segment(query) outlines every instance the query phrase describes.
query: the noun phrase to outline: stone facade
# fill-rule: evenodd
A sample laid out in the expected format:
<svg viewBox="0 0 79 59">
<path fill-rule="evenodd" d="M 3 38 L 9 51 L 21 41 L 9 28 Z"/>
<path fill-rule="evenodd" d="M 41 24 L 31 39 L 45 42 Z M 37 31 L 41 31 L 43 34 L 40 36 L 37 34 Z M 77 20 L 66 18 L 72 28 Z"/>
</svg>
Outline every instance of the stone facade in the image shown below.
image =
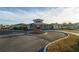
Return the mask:
<svg viewBox="0 0 79 59">
<path fill-rule="evenodd" d="M 34 19 L 33 22 L 34 20 L 33 32 L 34 33 L 42 33 L 42 23 L 43 25 L 42 21 L 44 20 L 38 19 Z"/>
</svg>

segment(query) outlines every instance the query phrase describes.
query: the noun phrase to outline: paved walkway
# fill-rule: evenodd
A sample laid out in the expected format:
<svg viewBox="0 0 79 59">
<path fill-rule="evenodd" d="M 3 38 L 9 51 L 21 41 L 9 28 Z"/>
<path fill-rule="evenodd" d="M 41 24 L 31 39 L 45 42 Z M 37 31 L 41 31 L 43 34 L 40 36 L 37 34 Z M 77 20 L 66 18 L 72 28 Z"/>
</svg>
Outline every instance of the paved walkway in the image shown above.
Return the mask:
<svg viewBox="0 0 79 59">
<path fill-rule="evenodd" d="M 75 32 L 64 31 L 60 31 L 63 32 L 73 34 L 79 36 L 79 33 Z"/>
</svg>

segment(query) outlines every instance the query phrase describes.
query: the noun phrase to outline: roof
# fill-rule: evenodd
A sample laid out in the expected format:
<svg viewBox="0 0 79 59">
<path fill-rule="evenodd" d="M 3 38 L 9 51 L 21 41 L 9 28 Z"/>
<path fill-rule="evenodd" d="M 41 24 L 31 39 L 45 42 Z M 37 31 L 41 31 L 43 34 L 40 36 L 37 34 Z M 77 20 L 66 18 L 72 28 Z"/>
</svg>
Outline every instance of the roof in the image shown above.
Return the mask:
<svg viewBox="0 0 79 59">
<path fill-rule="evenodd" d="M 44 21 L 41 19 L 35 19 L 32 21 Z"/>
</svg>

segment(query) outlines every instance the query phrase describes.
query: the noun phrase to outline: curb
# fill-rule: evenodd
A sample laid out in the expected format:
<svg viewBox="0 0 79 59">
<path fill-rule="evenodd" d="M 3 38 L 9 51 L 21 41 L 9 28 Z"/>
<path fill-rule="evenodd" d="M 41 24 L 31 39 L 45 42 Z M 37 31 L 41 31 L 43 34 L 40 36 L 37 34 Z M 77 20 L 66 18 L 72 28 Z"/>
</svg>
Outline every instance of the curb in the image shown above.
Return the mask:
<svg viewBox="0 0 79 59">
<path fill-rule="evenodd" d="M 64 32 L 61 33 L 63 33 L 67 35 L 67 36 L 64 37 L 54 41 L 47 44 L 44 49 L 44 52 L 48 52 L 47 51 L 48 46 L 54 43 L 64 39 L 69 37 L 69 34 Z"/>
</svg>

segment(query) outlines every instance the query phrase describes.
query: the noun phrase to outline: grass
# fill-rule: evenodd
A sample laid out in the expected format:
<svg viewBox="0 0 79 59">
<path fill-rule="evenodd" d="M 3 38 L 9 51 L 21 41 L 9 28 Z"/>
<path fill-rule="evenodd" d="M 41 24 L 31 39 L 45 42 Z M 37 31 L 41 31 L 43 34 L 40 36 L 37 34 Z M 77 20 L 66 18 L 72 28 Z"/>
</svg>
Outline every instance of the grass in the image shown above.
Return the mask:
<svg viewBox="0 0 79 59">
<path fill-rule="evenodd" d="M 62 40 L 56 42 L 48 46 L 47 50 L 50 52 L 52 51 L 55 52 L 74 52 L 79 51 L 79 36 L 73 35 L 74 34 L 69 34 L 69 37 L 66 38 Z"/>
</svg>

